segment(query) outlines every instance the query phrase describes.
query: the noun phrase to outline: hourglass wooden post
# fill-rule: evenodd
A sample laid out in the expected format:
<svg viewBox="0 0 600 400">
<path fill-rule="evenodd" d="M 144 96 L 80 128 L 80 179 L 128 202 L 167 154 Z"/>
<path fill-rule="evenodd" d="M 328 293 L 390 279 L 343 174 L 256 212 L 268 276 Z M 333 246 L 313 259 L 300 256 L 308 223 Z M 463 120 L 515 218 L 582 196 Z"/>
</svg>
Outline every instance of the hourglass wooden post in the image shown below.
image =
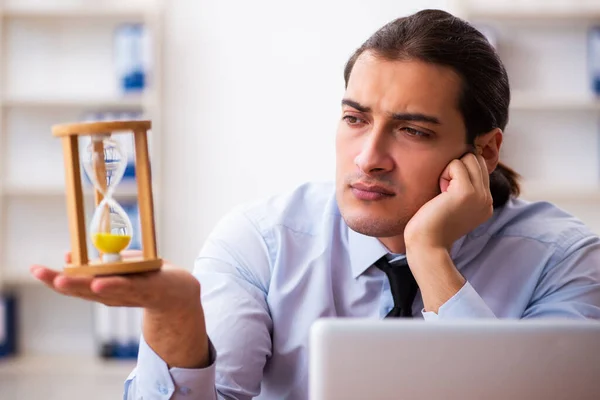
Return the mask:
<svg viewBox="0 0 600 400">
<path fill-rule="evenodd" d="M 147 132 L 151 127 L 151 121 L 111 121 L 55 125 L 52 129 L 53 136 L 60 137 L 63 143 L 63 150 L 65 170 L 66 198 L 71 245 L 71 263 L 64 267 L 64 272 L 69 275 L 105 275 L 124 274 L 153 271 L 161 268 L 162 260 L 157 256 L 150 163 L 148 148 Z M 110 188 L 110 174 L 114 170 L 112 162 L 109 169 L 105 161 L 107 151 L 119 151 L 107 144 L 113 134 L 134 134 L 135 165 L 137 188 L 137 196 L 141 229 L 142 257 L 121 259 L 120 253 L 129 243 L 131 237 L 124 233 L 119 235 L 118 230 L 132 230 L 127 216 L 123 217 L 119 214 L 122 210 L 116 201 L 111 198 L 114 187 Z M 86 154 L 93 162 L 84 165 L 86 172 L 94 183 L 94 194 L 96 210 L 92 224 L 96 221 L 97 229 L 93 242 L 102 257 L 98 260 L 90 261 L 88 257 L 80 161 L 79 140 L 80 136 L 89 136 L 91 141 L 90 154 Z M 117 177 L 117 185 L 121 177 Z"/>
</svg>

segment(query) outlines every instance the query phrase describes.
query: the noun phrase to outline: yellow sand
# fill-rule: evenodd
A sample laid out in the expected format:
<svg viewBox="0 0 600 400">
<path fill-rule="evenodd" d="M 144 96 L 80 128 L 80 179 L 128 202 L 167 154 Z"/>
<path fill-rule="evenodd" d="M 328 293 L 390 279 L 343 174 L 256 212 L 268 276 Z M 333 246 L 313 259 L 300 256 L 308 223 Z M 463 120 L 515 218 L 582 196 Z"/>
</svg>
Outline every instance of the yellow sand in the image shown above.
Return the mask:
<svg viewBox="0 0 600 400">
<path fill-rule="evenodd" d="M 131 240 L 131 235 L 120 235 L 108 233 L 97 233 L 92 235 L 92 241 L 94 245 L 100 252 L 105 253 L 118 253 L 125 249 L 129 244 Z"/>
</svg>

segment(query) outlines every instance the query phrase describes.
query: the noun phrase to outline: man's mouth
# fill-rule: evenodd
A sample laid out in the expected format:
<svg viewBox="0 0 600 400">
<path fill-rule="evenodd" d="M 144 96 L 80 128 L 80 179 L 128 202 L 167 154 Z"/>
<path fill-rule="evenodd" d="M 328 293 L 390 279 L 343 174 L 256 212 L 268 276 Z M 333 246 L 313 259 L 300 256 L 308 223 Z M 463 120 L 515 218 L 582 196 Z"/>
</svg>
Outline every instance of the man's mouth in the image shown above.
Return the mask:
<svg viewBox="0 0 600 400">
<path fill-rule="evenodd" d="M 395 195 L 394 191 L 385 187 L 381 185 L 371 185 L 358 182 L 350 185 L 351 190 L 355 197 L 361 200 L 373 201 L 382 199 L 390 197 Z"/>
</svg>

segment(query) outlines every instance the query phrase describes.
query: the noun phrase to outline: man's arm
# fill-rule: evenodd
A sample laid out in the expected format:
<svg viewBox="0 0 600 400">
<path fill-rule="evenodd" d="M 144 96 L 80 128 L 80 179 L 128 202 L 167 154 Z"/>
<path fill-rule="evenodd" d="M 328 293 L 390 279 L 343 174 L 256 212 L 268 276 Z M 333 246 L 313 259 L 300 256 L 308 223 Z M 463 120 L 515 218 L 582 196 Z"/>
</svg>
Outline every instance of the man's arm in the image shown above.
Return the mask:
<svg viewBox="0 0 600 400">
<path fill-rule="evenodd" d="M 32 274 L 52 289 L 64 295 L 102 303 L 109 306 L 128 306 L 144 308 L 144 321 L 143 332 L 148 341 L 143 343 L 146 347 L 155 349 L 155 358 L 166 365 L 163 359 L 173 367 L 206 366 L 209 358 L 207 334 L 204 325 L 204 321 L 200 304 L 200 284 L 189 272 L 165 264 L 162 269 L 156 272 L 123 276 L 97 277 L 74 277 L 65 275 L 42 266 L 31 266 Z M 150 384 L 138 384 L 131 398 L 169 398 L 165 385 L 155 383 L 167 380 L 156 373 L 159 369 L 155 368 L 154 374 L 147 374 L 154 381 Z M 137 252 L 124 253 L 125 258 L 135 256 Z M 214 393 L 214 383 L 210 386 Z M 202 398 L 213 399 L 215 396 Z"/>
<path fill-rule="evenodd" d="M 590 235 L 575 237 L 573 242 L 559 258 L 556 262 L 550 263 L 546 266 L 537 285 L 530 303 L 523 314 L 523 319 L 547 317 L 588 318 L 600 320 L 600 238 Z"/>
<path fill-rule="evenodd" d="M 442 173 L 440 180 L 441 193 L 421 207 L 406 226 L 404 236 L 407 260 L 413 274 L 420 288 L 425 310 L 425 318 L 435 315 L 443 308 L 450 308 L 451 304 L 461 300 L 473 317 L 495 317 L 493 313 L 459 272 L 453 262 L 449 254 L 450 247 L 456 240 L 490 218 L 493 213 L 493 202 L 490 190 L 489 176 L 484 158 L 480 155 L 468 154 L 459 159 L 453 160 Z"/>
<path fill-rule="evenodd" d="M 480 155 L 469 154 L 458 160 L 453 160 L 442 174 L 442 193 L 424 205 L 409 222 L 405 231 L 405 243 L 407 260 L 421 290 L 425 310 L 424 319 L 453 318 L 495 318 L 494 314 L 481 297 L 459 272 L 450 257 L 449 250 L 453 242 L 489 218 L 493 212 L 488 173 L 484 158 Z M 580 232 L 569 236 L 573 242 L 564 253 L 548 263 L 538 283 L 531 303 L 524 313 L 523 318 L 557 316 L 600 319 L 600 239 L 593 235 L 583 236 Z"/>
<path fill-rule="evenodd" d="M 169 366 L 181 368 L 204 368 L 210 364 L 209 355 L 209 343 L 202 306 L 200 300 L 200 285 L 196 295 L 190 299 L 190 303 L 168 313 L 148 309 L 144 310 L 143 325 L 143 335 L 148 344 L 165 362 Z"/>
<path fill-rule="evenodd" d="M 553 258 L 545 267 L 537 284 L 531 301 L 523 313 L 522 318 L 583 318 L 600 319 L 600 238 L 593 235 L 579 236 L 574 239 L 572 244 L 567 246 L 567 250 Z M 413 250 L 412 260 L 417 264 L 416 272 L 422 274 L 415 278 L 423 282 L 422 293 L 425 309 L 424 318 L 428 320 L 458 318 L 495 318 L 494 314 L 477 292 L 458 272 L 445 249 L 422 248 Z"/>
<path fill-rule="evenodd" d="M 208 239 L 197 261 L 194 276 L 185 270 L 166 265 L 158 272 L 125 276 L 103 277 L 69 277 L 42 266 L 32 266 L 32 274 L 54 290 L 62 294 L 99 302 L 111 306 L 131 306 L 144 308 L 144 323 L 138 358 L 138 364 L 125 383 L 125 399 L 157 399 L 214 400 L 220 395 L 249 400 L 259 394 L 264 365 L 271 352 L 270 334 L 272 325 L 266 299 L 267 288 L 270 277 L 270 265 L 266 243 L 256 227 L 239 211 L 224 218 Z"/>
<path fill-rule="evenodd" d="M 459 272 L 453 262 L 448 251 L 444 248 L 418 247 L 407 249 L 407 257 L 410 251 L 410 263 L 415 265 L 412 269 L 421 291 L 426 318 L 432 314 L 439 314 L 441 307 L 447 308 L 454 303 L 458 304 L 469 317 L 496 318 L 493 313 L 481 298 Z"/>
<path fill-rule="evenodd" d="M 407 247 L 407 257 L 416 280 L 419 284 L 424 305 L 424 320 L 434 320 L 440 317 L 447 318 L 497 318 L 480 296 L 458 271 L 446 249 L 429 247 Z"/>
<path fill-rule="evenodd" d="M 174 344 L 182 347 L 169 349 L 170 343 L 164 343 L 169 356 L 164 358 L 153 346 L 142 341 L 137 366 L 126 382 L 125 389 L 129 399 L 146 398 L 200 400 L 222 398 L 251 399 L 259 394 L 264 365 L 271 354 L 271 335 L 272 323 L 266 299 L 270 270 L 270 264 L 266 244 L 258 229 L 241 211 L 232 213 L 223 219 L 210 235 L 196 261 L 193 274 L 198 281 L 202 282 L 201 307 L 202 318 L 187 316 L 194 322 L 206 322 L 206 330 L 211 341 L 189 336 L 186 343 L 181 337 Z M 186 351 L 194 351 L 192 346 L 206 343 L 209 351 L 208 366 L 203 369 L 193 365 L 184 366 L 172 363 L 178 353 L 182 361 L 187 362 L 192 359 L 186 357 Z M 180 326 L 176 324 L 168 327 L 164 333 L 167 337 L 173 332 L 175 339 Z M 151 334 L 161 336 L 160 326 L 155 326 Z"/>
</svg>

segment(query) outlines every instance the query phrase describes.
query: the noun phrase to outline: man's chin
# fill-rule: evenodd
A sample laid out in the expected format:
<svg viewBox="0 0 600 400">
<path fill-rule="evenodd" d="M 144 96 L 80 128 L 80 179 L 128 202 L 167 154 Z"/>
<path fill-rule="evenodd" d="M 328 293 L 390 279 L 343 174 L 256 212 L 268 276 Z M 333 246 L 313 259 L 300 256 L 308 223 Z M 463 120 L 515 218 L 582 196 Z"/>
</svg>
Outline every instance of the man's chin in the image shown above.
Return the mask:
<svg viewBox="0 0 600 400">
<path fill-rule="evenodd" d="M 380 238 L 397 236 L 403 234 L 405 224 L 404 224 L 399 221 L 390 221 L 389 218 L 378 217 L 371 214 L 360 214 L 352 213 L 348 215 L 342 211 L 341 214 L 348 227 L 354 231 L 364 235 Z"/>
</svg>

